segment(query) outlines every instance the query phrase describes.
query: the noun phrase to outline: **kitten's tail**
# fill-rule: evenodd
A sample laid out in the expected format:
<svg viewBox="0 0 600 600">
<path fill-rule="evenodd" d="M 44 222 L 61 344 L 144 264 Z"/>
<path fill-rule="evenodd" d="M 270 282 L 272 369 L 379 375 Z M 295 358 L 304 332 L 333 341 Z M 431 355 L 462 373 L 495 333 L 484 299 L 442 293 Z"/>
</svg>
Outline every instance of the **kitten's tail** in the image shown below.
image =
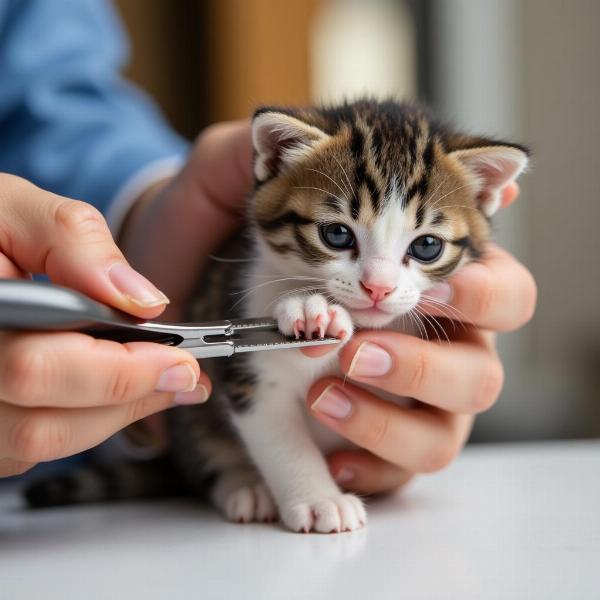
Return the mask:
<svg viewBox="0 0 600 600">
<path fill-rule="evenodd" d="M 184 485 L 167 458 L 159 458 L 147 461 L 102 465 L 92 465 L 74 470 L 61 475 L 35 482 L 26 489 L 24 495 L 30 508 L 42 508 L 67 505 L 147 498 L 169 497 L 182 494 Z"/>
</svg>

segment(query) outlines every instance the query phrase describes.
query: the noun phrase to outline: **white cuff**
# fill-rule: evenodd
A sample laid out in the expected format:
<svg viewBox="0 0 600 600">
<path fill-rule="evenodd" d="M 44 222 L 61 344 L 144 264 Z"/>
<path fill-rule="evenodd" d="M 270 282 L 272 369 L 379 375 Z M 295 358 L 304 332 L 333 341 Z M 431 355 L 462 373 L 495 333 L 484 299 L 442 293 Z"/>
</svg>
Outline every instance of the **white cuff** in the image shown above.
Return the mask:
<svg viewBox="0 0 600 600">
<path fill-rule="evenodd" d="M 130 176 L 119 190 L 110 204 L 105 217 L 113 237 L 117 237 L 128 213 L 139 196 L 152 185 L 179 172 L 185 163 L 185 158 L 179 155 L 158 160 L 150 163 Z"/>
</svg>

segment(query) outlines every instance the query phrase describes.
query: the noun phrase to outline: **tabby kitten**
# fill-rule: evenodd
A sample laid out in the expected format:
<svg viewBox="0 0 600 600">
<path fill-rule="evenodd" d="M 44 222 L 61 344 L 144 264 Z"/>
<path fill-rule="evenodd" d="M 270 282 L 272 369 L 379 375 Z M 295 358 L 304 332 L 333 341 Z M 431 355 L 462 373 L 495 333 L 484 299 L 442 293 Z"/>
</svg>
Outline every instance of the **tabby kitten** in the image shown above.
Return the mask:
<svg viewBox="0 0 600 600">
<path fill-rule="evenodd" d="M 200 289 L 209 291 L 197 297 L 189 317 L 193 320 L 217 320 L 225 317 L 274 315 L 282 332 L 295 337 L 335 336 L 347 343 L 356 327 L 403 329 L 403 316 L 412 314 L 427 289 L 450 276 L 465 263 L 481 256 L 490 235 L 489 219 L 500 206 L 502 188 L 520 174 L 527 164 L 527 150 L 520 145 L 462 134 L 433 120 L 427 111 L 414 104 L 363 100 L 335 107 L 299 109 L 262 108 L 255 113 L 252 128 L 255 186 L 250 197 L 246 232 L 227 248 L 234 260 L 215 263 L 205 275 Z M 337 532 L 357 529 L 366 523 L 366 512 L 359 497 L 341 492 L 328 470 L 323 454 L 345 445 L 343 440 L 305 415 L 305 398 L 310 385 L 321 376 L 341 374 L 336 350 L 320 358 L 308 358 L 297 350 L 283 350 L 202 362 L 215 384 L 213 396 L 207 404 L 170 410 L 171 462 L 193 492 L 208 494 L 215 505 L 232 521 L 272 521 L 278 517 L 293 531 Z"/>
<path fill-rule="evenodd" d="M 356 327 L 400 329 L 402 317 L 415 309 L 424 291 L 453 274 L 461 265 L 480 256 L 490 235 L 489 217 L 500 207 L 502 187 L 517 177 L 527 164 L 527 151 L 519 145 L 460 134 L 434 121 L 425 110 L 415 105 L 365 100 L 332 108 L 288 109 L 262 108 L 254 115 L 253 130 L 255 188 L 249 201 L 250 245 L 244 269 L 243 317 L 272 313 L 283 333 L 295 337 L 336 336 L 347 342 Z M 340 375 L 336 351 L 318 359 L 306 357 L 296 349 L 238 357 L 214 364 L 223 371 L 212 373 L 219 386 L 208 405 L 186 409 L 188 426 L 195 421 L 197 448 L 204 457 L 201 470 L 216 476 L 210 497 L 229 519 L 236 521 L 271 520 L 279 516 L 291 530 L 329 532 L 357 529 L 367 521 L 362 501 L 354 495 L 342 493 L 331 477 L 322 453 L 342 446 L 343 441 L 305 416 L 305 397 L 313 381 L 325 375 Z M 214 296 L 196 305 L 193 319 L 222 318 L 228 290 L 228 277 L 221 266 L 207 283 Z M 241 444 L 232 438 L 226 443 L 202 413 L 214 412 L 219 403 L 223 404 Z M 195 477 L 199 464 L 187 454 L 188 476 Z M 181 422 L 184 412 L 172 416 Z M 216 290 L 227 293 L 217 299 Z"/>
</svg>

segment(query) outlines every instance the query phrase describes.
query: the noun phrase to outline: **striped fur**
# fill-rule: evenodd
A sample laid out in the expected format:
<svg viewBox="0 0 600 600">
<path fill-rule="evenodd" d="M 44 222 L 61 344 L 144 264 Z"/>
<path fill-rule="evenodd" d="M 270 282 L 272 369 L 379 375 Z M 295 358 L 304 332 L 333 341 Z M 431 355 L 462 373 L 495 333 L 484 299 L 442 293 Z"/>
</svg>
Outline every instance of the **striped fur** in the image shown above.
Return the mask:
<svg viewBox="0 0 600 600">
<path fill-rule="evenodd" d="M 349 223 L 358 222 L 368 227 L 376 221 L 392 198 L 401 203 L 415 230 L 428 224 L 431 233 L 439 233 L 449 239 L 469 237 L 470 243 L 461 252 L 469 258 L 478 258 L 490 234 L 489 222 L 480 211 L 473 190 L 473 180 L 458 161 L 452 158 L 452 151 L 497 146 L 511 147 L 526 153 L 522 146 L 485 138 L 460 134 L 434 120 L 426 109 L 412 104 L 364 100 L 336 107 L 291 110 L 266 107 L 257 111 L 256 116 L 272 113 L 288 115 L 324 132 L 329 138 L 306 159 L 257 181 L 251 209 L 253 219 L 269 247 L 278 254 L 294 253 L 309 264 L 317 265 L 332 259 L 332 254 L 323 248 L 315 233 L 315 224 L 345 217 Z M 438 273 L 451 272 L 440 263 L 428 269 L 437 280 Z M 449 253 L 445 258 L 446 264 L 456 263 L 456 253 Z"/>
<path fill-rule="evenodd" d="M 269 313 L 290 295 L 322 291 L 359 325 L 370 327 L 393 326 L 392 320 L 415 307 L 422 291 L 453 274 L 463 263 L 480 258 L 490 237 L 489 216 L 497 209 L 501 185 L 515 178 L 527 162 L 527 150 L 516 144 L 462 134 L 436 121 L 426 109 L 414 104 L 363 100 L 334 107 L 296 109 L 264 107 L 254 116 L 255 185 L 249 199 L 247 220 L 241 232 L 219 254 L 232 261 L 215 263 L 205 272 L 198 292 L 191 305 L 190 319 L 199 321 Z M 232 520 L 273 519 L 273 508 L 260 486 L 260 475 L 273 484 L 264 468 L 265 457 L 253 447 L 257 426 L 265 435 L 284 426 L 280 412 L 301 402 L 307 387 L 316 376 L 336 373 L 332 362 L 320 366 L 289 351 L 265 356 L 204 361 L 202 366 L 214 382 L 214 395 L 207 404 L 168 411 L 172 450 L 166 460 L 179 484 L 195 495 L 208 495 Z M 366 302 L 359 284 L 367 262 L 392 264 L 405 289 L 381 320 L 364 316 L 355 302 Z M 422 234 L 443 239 L 443 251 L 438 259 L 424 264 L 410 258 L 409 243 Z M 325 244 L 319 226 L 338 222 L 356 232 L 356 245 L 341 252 Z M 60 503 L 56 489 L 69 491 L 63 502 L 86 501 L 82 488 L 90 476 L 81 478 L 82 487 L 73 481 L 49 488 L 50 500 L 37 488 L 28 500 L 39 505 Z M 95 501 L 103 489 L 113 499 L 128 495 L 114 485 L 120 478 L 112 477 L 112 485 L 93 484 Z M 288 526 L 303 529 L 286 512 L 286 495 L 271 489 Z M 261 424 L 256 417 L 272 396 L 272 405 Z M 253 496 L 254 510 L 240 509 Z M 153 487 L 137 485 L 131 496 Z M 322 283 L 313 288 L 305 283 L 315 277 Z M 261 458 L 261 475 L 251 465 Z M 322 473 L 316 479 L 333 488 Z M 286 455 L 273 448 L 274 458 Z M 350 511 L 347 497 L 341 505 Z"/>
</svg>

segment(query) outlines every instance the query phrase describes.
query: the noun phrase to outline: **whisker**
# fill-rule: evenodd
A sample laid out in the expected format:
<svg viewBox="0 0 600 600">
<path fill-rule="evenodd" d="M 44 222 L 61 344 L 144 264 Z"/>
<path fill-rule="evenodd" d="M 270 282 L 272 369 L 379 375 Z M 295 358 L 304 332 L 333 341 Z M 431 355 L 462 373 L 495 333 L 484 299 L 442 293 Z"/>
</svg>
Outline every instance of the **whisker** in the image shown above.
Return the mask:
<svg viewBox="0 0 600 600">
<path fill-rule="evenodd" d="M 424 333 L 425 338 L 428 339 L 427 333 L 420 320 L 417 319 L 416 316 L 413 311 L 415 309 L 412 309 L 405 314 L 411 319 L 413 323 L 415 323 L 419 331 L 419 334 L 421 337 Z"/>
<path fill-rule="evenodd" d="M 436 298 L 432 297 L 422 294 L 421 297 L 425 302 L 431 304 L 434 308 L 438 308 L 440 310 L 445 309 L 452 312 L 455 316 L 459 318 L 459 323 L 467 322 L 470 325 L 475 326 L 474 322 L 464 313 L 455 307 Z M 454 321 L 456 317 L 450 317 Z"/>
<path fill-rule="evenodd" d="M 335 198 L 344 205 L 348 204 L 347 203 L 347 199 L 343 198 L 341 198 L 338 196 L 322 188 L 310 186 L 294 186 L 294 189 L 306 189 L 318 191 L 322 192 Z"/>
<path fill-rule="evenodd" d="M 314 172 L 321 175 L 325 177 L 333 183 L 339 189 L 342 194 L 347 203 L 346 193 L 342 188 L 333 178 L 319 170 L 311 168 L 306 168 L 306 170 Z"/>
<path fill-rule="evenodd" d="M 465 184 L 457 187 L 443 195 L 435 200 L 434 204 L 430 207 L 432 209 L 436 207 L 439 203 L 440 201 L 449 196 L 464 188 L 471 186 L 471 184 Z"/>
<path fill-rule="evenodd" d="M 427 208 L 429 203 L 433 198 L 436 193 L 443 184 L 447 181 L 449 175 L 445 175 L 442 180 L 431 193 L 427 199 L 425 200 L 423 204 L 424 208 Z"/>
<path fill-rule="evenodd" d="M 336 161 L 343 173 L 348 183 L 348 188 L 356 200 L 358 200 L 356 196 L 356 191 L 353 187 L 351 183 L 347 173 L 338 158 L 334 156 L 334 160 Z"/>
<path fill-rule="evenodd" d="M 224 263 L 231 263 L 252 262 L 256 259 L 253 258 L 228 258 L 220 257 L 210 254 L 209 253 L 208 258 L 214 261 Z"/>
<path fill-rule="evenodd" d="M 456 320 L 457 316 L 452 314 L 445 309 L 449 308 L 442 305 L 433 305 L 428 308 L 433 308 L 439 310 L 444 318 L 448 319 L 452 325 L 452 331 L 456 333 L 457 323 L 464 329 L 466 329 L 465 325 L 460 320 Z M 422 307 L 426 310 L 428 307 L 424 305 L 429 303 L 427 300 L 423 300 Z"/>
<path fill-rule="evenodd" d="M 447 333 L 444 328 L 439 322 L 436 318 L 431 315 L 428 315 L 423 312 L 417 307 L 414 308 L 416 309 L 431 326 L 436 334 L 440 343 L 443 342 L 442 341 L 438 333 L 438 327 L 440 331 L 441 331 L 445 338 L 447 343 L 450 344 L 450 339 Z"/>
<path fill-rule="evenodd" d="M 291 275 L 289 279 L 306 280 L 329 281 L 324 278 L 316 277 L 301 275 Z M 266 275 L 268 274 L 256 274 L 251 277 L 269 278 L 273 277 L 277 277 L 281 274 Z"/>
<path fill-rule="evenodd" d="M 276 283 L 293 280 L 314 280 L 327 281 L 323 278 L 303 277 L 296 277 L 292 276 L 288 277 L 279 278 L 257 284 L 257 285 L 233 292 L 231 292 L 231 295 L 238 295 L 248 291 L 253 291 L 262 287 Z"/>
<path fill-rule="evenodd" d="M 469 210 L 473 210 L 477 212 L 481 210 L 476 207 L 464 205 L 452 204 L 450 205 L 438 206 L 434 207 L 438 210 L 446 208 L 463 208 Z"/>
<path fill-rule="evenodd" d="M 436 336 L 439 342 L 441 342 L 441 340 L 438 332 L 436 328 L 432 325 L 430 321 L 425 315 L 422 311 L 420 311 L 415 305 L 414 309 L 415 313 L 420 316 L 424 323 L 424 325 L 426 324 L 430 326 L 433 332 Z"/>
<path fill-rule="evenodd" d="M 299 293 L 315 292 L 319 292 L 321 288 L 313 286 L 308 287 L 304 287 L 296 288 L 287 291 L 280 294 L 266 306 L 268 310 L 273 304 L 286 297 L 286 296 L 290 296 Z"/>
</svg>

